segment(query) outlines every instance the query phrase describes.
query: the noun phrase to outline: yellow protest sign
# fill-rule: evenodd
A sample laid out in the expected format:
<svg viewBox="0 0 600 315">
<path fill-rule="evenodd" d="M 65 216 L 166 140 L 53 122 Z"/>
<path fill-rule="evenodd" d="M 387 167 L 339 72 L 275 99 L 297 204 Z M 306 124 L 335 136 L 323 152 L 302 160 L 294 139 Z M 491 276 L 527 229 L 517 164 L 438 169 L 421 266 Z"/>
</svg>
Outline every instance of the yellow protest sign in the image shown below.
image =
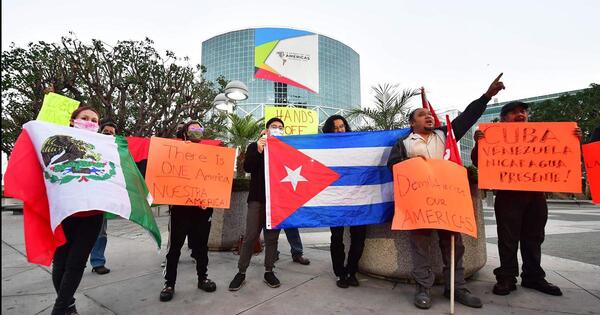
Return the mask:
<svg viewBox="0 0 600 315">
<path fill-rule="evenodd" d="M 69 126 L 70 117 L 73 111 L 78 108 L 80 102 L 58 94 L 54 93 L 49 93 L 45 95 L 41 110 L 39 112 L 36 120 L 44 121 L 54 123 L 60 125 Z"/>
<path fill-rule="evenodd" d="M 277 117 L 283 121 L 285 126 L 284 131 L 285 135 L 318 134 L 318 124 L 319 120 L 317 111 L 300 108 L 287 107 L 265 106 L 265 122 L 272 118 Z"/>
</svg>

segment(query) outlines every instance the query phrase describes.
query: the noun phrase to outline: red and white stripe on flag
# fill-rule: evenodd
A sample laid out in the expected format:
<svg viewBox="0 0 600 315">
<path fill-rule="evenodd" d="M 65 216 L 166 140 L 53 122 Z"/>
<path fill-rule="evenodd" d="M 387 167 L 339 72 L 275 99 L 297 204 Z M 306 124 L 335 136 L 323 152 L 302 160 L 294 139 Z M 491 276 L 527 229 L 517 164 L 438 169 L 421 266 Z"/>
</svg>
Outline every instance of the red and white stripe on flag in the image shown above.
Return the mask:
<svg viewBox="0 0 600 315">
<path fill-rule="evenodd" d="M 461 160 L 459 151 L 457 143 L 452 129 L 452 125 L 448 115 L 446 115 L 447 130 L 446 139 L 446 146 L 444 155 L 444 159 L 454 162 L 462 166 L 463 165 Z"/>
</svg>

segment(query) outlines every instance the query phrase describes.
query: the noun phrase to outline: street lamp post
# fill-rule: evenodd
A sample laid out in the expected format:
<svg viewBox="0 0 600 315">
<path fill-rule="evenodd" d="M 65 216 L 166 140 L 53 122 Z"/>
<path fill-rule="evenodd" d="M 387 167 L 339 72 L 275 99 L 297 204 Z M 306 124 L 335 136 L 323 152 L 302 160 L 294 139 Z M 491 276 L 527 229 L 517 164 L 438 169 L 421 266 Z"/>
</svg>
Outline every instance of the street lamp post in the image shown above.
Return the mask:
<svg viewBox="0 0 600 315">
<path fill-rule="evenodd" d="M 243 82 L 236 80 L 230 82 L 226 85 L 224 93 L 218 94 L 213 101 L 213 105 L 216 109 L 224 111 L 228 113 L 233 113 L 234 107 L 238 101 L 242 101 L 248 99 L 249 95 L 248 88 Z"/>
</svg>

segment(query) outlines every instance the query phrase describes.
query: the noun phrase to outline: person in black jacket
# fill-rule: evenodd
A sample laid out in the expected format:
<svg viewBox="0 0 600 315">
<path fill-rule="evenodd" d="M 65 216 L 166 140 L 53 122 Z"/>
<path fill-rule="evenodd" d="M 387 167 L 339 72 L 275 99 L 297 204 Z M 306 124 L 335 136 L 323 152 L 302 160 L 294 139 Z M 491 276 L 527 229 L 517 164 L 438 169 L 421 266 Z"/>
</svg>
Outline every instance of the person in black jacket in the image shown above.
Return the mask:
<svg viewBox="0 0 600 315">
<path fill-rule="evenodd" d="M 160 293 L 160 301 L 166 302 L 171 300 L 174 294 L 174 289 L 177 276 L 177 269 L 182 247 L 187 236 L 189 245 L 192 251 L 191 255 L 195 260 L 198 280 L 197 287 L 207 292 L 214 292 L 216 289 L 216 284 L 207 277 L 208 255 L 208 242 L 211 226 L 211 221 L 213 208 L 202 206 L 192 206 L 174 205 L 170 207 L 169 238 L 168 252 L 166 256 L 166 264 L 164 270 L 165 283 L 163 288 Z M 185 141 L 189 141 L 197 143 L 201 142 L 204 129 L 198 121 L 192 120 L 184 125 L 181 133 L 177 134 Z"/>
<path fill-rule="evenodd" d="M 522 261 L 521 286 L 531 288 L 547 294 L 558 296 L 562 295 L 560 288 L 545 280 L 545 273 L 541 266 L 541 246 L 545 237 L 545 227 L 548 216 L 548 208 L 544 192 L 497 190 L 494 207 L 496 217 L 500 266 L 494 270 L 497 281 L 493 288 L 493 293 L 497 295 L 507 295 L 512 291 L 516 290 L 516 278 L 519 274 L 517 254 L 520 242 Z M 501 107 L 500 122 L 527 122 L 529 104 L 515 100 Z M 485 138 L 483 131 L 477 130 L 474 135 L 476 144 L 471 153 L 472 162 L 476 167 L 478 164 L 478 141 Z M 574 133 L 581 140 L 581 128 L 575 128 Z"/>
<path fill-rule="evenodd" d="M 355 274 L 358 270 L 358 264 L 363 252 L 366 235 L 366 225 L 349 226 L 350 238 L 350 245 L 348 253 L 347 264 L 345 265 L 346 258 L 343 239 L 344 237 L 344 226 L 331 227 L 331 238 L 330 251 L 334 272 L 337 278 L 336 285 L 341 288 L 347 288 L 350 286 L 360 286 Z M 322 129 L 324 133 L 352 132 L 348 123 L 344 117 L 339 115 L 331 115 L 325 122 Z"/>
<path fill-rule="evenodd" d="M 245 282 L 245 274 L 250 262 L 254 245 L 259 237 L 261 229 L 265 228 L 266 218 L 266 208 L 264 150 L 267 136 L 278 136 L 283 135 L 284 122 L 278 118 L 272 118 L 266 124 L 267 129 L 263 131 L 261 138 L 257 141 L 250 144 L 246 151 L 246 156 L 244 162 L 244 169 L 247 173 L 251 173 L 250 189 L 248 199 L 248 207 L 246 225 L 246 231 L 240 251 L 238 266 L 239 271 L 229 285 L 229 291 L 236 291 L 240 289 Z M 280 282 L 275 275 L 273 271 L 274 266 L 277 256 L 277 248 L 280 229 L 264 229 L 265 253 L 265 259 L 264 264 L 265 268 L 264 281 L 269 287 L 275 288 L 280 286 Z"/>
<path fill-rule="evenodd" d="M 413 268 L 411 273 L 417 283 L 417 288 L 414 299 L 414 303 L 418 308 L 427 309 L 431 307 L 431 301 L 430 290 L 434 283 L 435 278 L 431 268 L 431 263 L 428 249 L 433 241 L 433 233 L 437 232 L 443 260 L 445 285 L 444 295 L 448 298 L 450 297 L 450 271 L 448 267 L 450 260 L 451 247 L 450 243 L 452 232 L 443 230 L 422 229 L 409 231 L 409 238 L 411 249 Z M 419 108 L 410 113 L 409 120 L 412 132 L 403 138 L 399 139 L 392 149 L 387 164 L 390 169 L 397 163 L 407 159 L 419 156 L 424 158 L 443 159 L 445 148 L 446 125 L 435 129 L 433 116 L 427 108 Z M 500 79 L 502 75 L 501 73 L 492 83 L 485 94 L 467 106 L 464 112 L 452 121 L 452 127 L 457 141 L 461 139 L 464 135 L 476 122 L 485 110 L 487 104 L 504 86 Z M 462 265 L 462 260 L 464 249 L 460 233 L 455 233 L 455 264 L 455 300 L 467 306 L 478 308 L 482 306 L 481 300 L 465 288 L 464 269 Z"/>
</svg>

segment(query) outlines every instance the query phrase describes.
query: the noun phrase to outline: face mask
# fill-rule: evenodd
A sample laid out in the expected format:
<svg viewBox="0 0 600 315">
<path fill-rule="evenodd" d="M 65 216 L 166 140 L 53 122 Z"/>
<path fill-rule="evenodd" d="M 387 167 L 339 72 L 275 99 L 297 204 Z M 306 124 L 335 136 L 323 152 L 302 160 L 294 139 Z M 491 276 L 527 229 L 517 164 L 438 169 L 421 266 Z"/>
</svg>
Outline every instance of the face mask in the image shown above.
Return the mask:
<svg viewBox="0 0 600 315">
<path fill-rule="evenodd" d="M 99 126 L 98 124 L 92 121 L 88 121 L 81 119 L 75 119 L 73 122 L 73 127 L 90 131 L 96 133 L 98 132 Z"/>
<path fill-rule="evenodd" d="M 202 138 L 203 134 L 204 128 L 200 127 L 202 128 L 198 128 L 190 129 L 188 130 L 187 135 L 190 141 L 198 141 Z"/>
<path fill-rule="evenodd" d="M 273 136 L 283 136 L 284 134 L 283 130 L 282 130 L 278 128 L 270 128 L 269 131 L 270 135 Z"/>
</svg>

